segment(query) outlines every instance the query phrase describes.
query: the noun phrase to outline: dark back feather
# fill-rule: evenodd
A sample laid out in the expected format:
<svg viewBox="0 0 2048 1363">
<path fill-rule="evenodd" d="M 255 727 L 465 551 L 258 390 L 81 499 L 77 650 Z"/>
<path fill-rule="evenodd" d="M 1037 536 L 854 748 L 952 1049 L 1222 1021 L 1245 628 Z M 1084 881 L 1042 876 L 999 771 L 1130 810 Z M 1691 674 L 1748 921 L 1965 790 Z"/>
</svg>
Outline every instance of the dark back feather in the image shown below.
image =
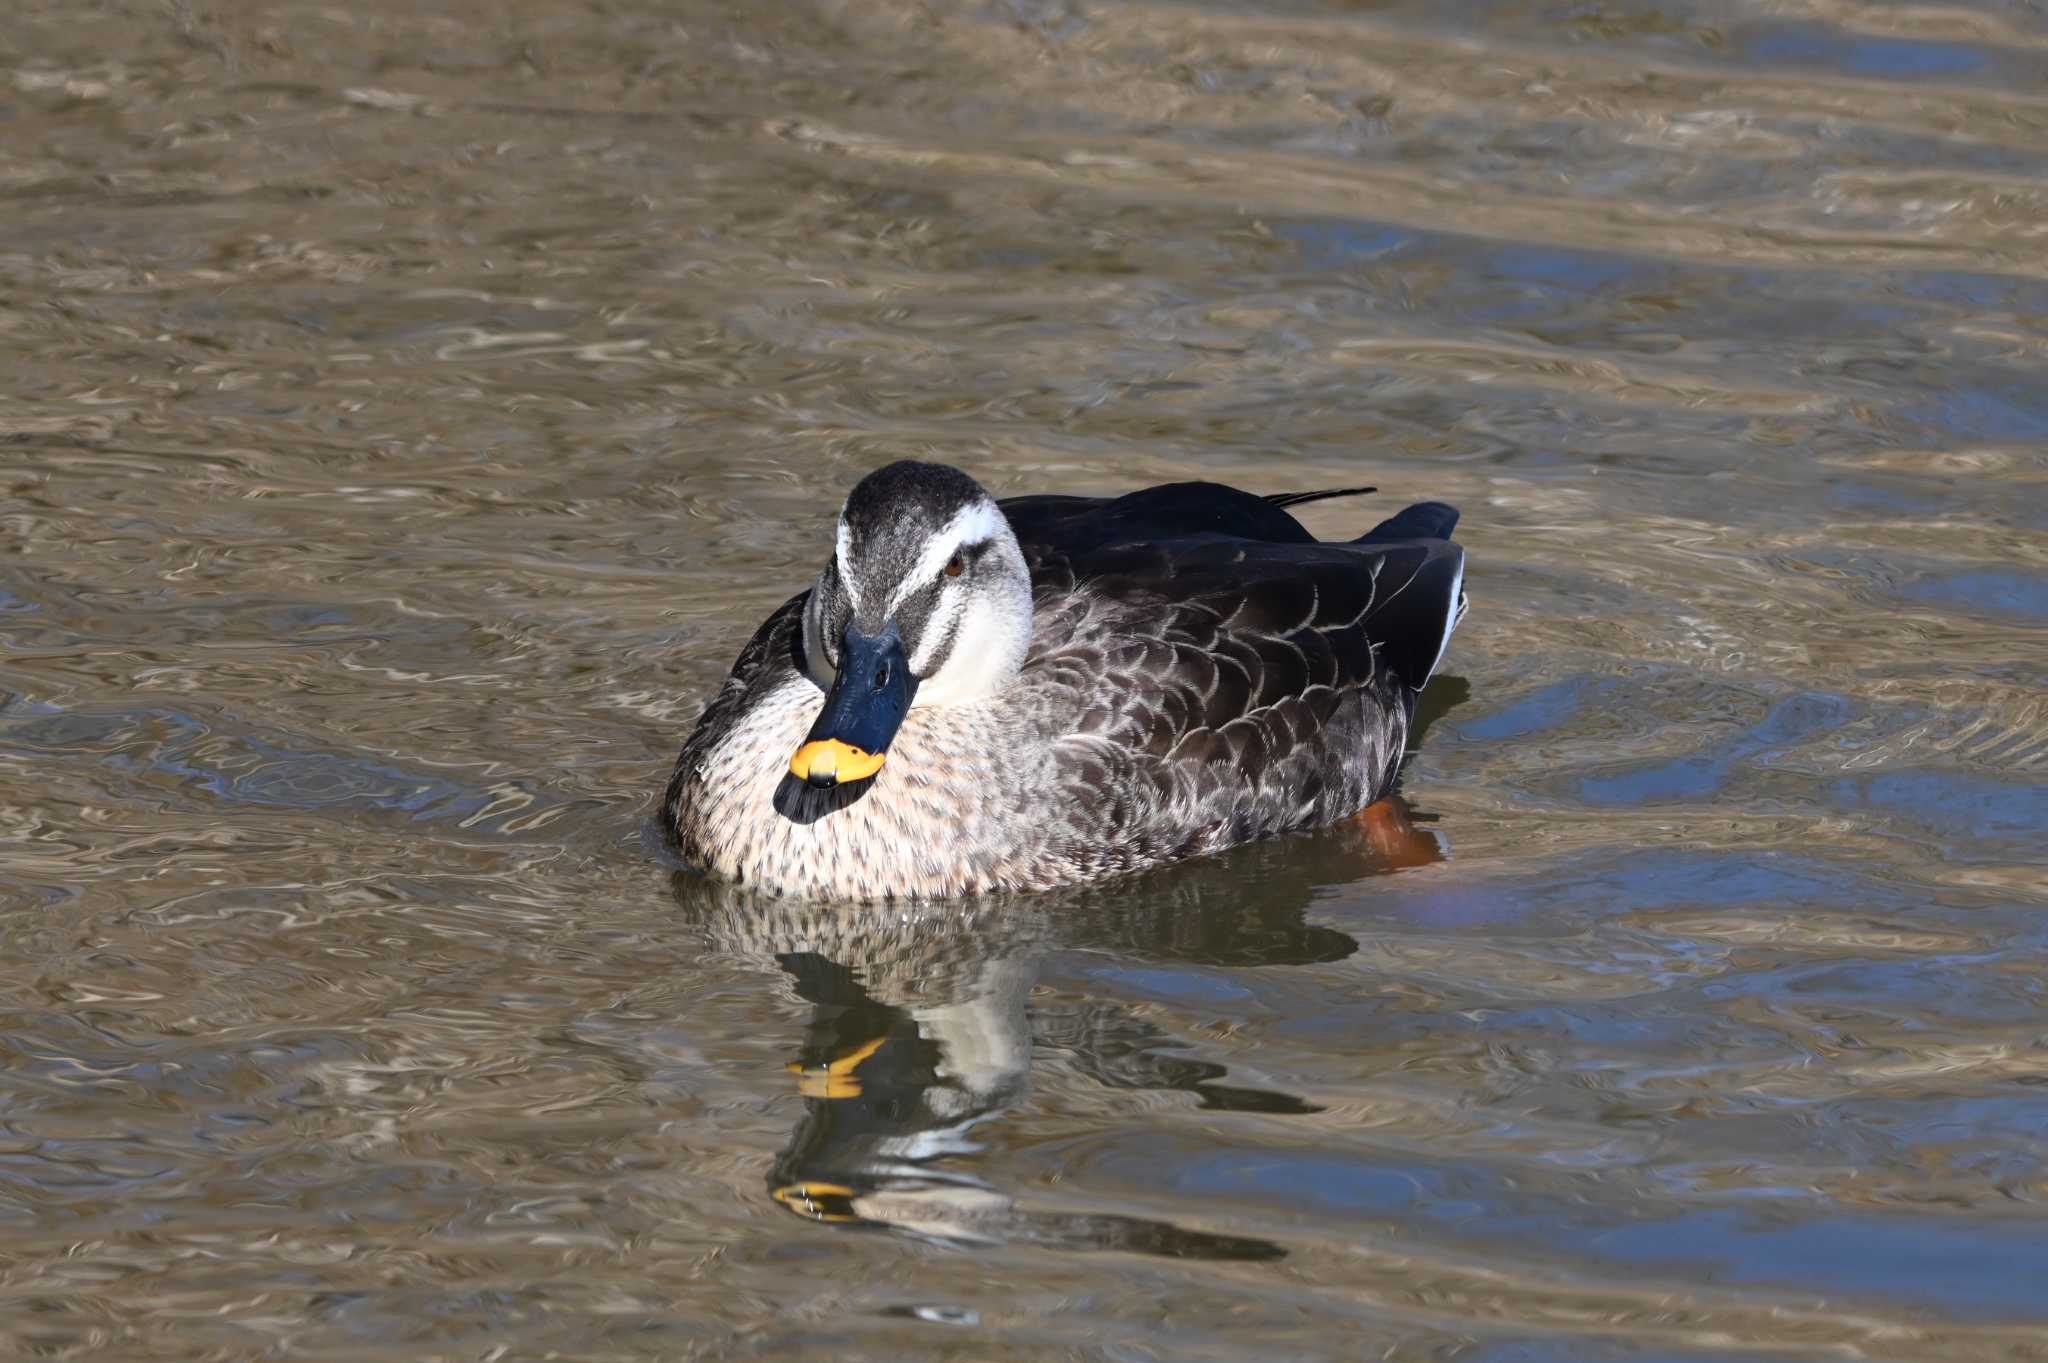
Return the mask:
<svg viewBox="0 0 2048 1363">
<path fill-rule="evenodd" d="M 1448 540 L 1459 513 L 1445 503 L 1416 503 L 1349 543 L 1320 543 L 1284 508 L 1371 489 L 1338 489 L 1261 497 L 1213 483 L 1180 483 L 1151 488 L 1115 499 L 1031 495 L 1002 502 L 1040 589 L 1069 590 L 1085 580 L 1091 593 L 1156 606 L 1162 621 L 1172 620 L 1175 647 L 1218 650 L 1226 658 L 1273 643 L 1266 653 L 1299 653 L 1299 667 L 1268 665 L 1241 699 L 1255 709 L 1314 686 L 1358 684 L 1382 669 L 1417 691 L 1426 683 L 1461 609 L 1463 550 Z M 1209 711 L 1228 706 L 1230 697 L 1219 697 Z"/>
</svg>

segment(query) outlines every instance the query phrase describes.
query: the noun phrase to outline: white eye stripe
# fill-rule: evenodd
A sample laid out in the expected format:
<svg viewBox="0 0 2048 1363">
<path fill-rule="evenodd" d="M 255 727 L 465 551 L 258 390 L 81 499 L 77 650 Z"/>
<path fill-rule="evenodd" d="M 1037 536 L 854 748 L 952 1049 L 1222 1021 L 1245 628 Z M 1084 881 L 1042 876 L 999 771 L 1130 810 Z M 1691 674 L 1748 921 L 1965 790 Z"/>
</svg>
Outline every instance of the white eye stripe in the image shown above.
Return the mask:
<svg viewBox="0 0 2048 1363">
<path fill-rule="evenodd" d="M 841 587 L 851 604 L 858 610 L 859 603 L 856 580 L 851 570 L 851 560 L 852 538 L 850 529 L 842 513 L 837 523 L 835 541 L 835 555 Z"/>
<path fill-rule="evenodd" d="M 911 594 L 939 575 L 948 561 L 966 546 L 993 538 L 1001 530 L 1006 528 L 1001 512 L 992 501 L 982 500 L 961 508 L 931 539 L 917 561 L 901 581 L 890 601 L 886 613 L 892 615 Z"/>
</svg>

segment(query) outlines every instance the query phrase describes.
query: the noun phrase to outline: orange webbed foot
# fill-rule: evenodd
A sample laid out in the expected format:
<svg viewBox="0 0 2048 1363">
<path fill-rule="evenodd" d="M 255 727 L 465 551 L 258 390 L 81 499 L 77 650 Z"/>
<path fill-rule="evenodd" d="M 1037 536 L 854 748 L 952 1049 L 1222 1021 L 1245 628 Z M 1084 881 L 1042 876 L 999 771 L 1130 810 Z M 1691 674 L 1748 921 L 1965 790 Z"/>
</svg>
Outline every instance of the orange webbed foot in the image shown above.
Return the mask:
<svg viewBox="0 0 2048 1363">
<path fill-rule="evenodd" d="M 1417 826 L 1405 801 L 1396 796 L 1388 796 L 1374 802 L 1358 812 L 1352 819 L 1364 835 L 1366 845 L 1377 864 L 1385 870 L 1401 870 L 1444 861 L 1444 854 L 1437 840 Z"/>
</svg>

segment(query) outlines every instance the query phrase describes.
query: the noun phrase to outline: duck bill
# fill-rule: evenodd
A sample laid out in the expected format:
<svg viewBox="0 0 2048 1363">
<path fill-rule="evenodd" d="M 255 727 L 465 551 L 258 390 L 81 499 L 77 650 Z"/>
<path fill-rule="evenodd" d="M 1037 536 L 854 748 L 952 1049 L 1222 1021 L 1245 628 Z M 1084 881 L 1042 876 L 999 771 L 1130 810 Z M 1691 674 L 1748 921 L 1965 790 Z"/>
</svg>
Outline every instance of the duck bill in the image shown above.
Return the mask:
<svg viewBox="0 0 2048 1363">
<path fill-rule="evenodd" d="M 879 635 L 865 635 L 850 625 L 844 634 L 837 676 L 823 708 L 806 739 L 791 758 L 790 772 L 820 790 L 872 777 L 882 766 L 889 746 L 908 711 L 917 686 L 899 632 L 892 621 Z"/>
</svg>

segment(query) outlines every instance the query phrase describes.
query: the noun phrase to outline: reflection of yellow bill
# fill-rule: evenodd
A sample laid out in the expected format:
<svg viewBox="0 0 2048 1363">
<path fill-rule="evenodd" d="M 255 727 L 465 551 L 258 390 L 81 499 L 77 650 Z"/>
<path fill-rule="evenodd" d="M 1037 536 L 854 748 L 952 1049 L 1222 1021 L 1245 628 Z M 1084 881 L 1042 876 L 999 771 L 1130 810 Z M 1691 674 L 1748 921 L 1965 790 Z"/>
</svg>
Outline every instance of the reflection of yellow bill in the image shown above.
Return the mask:
<svg viewBox="0 0 2048 1363">
<path fill-rule="evenodd" d="M 853 1188 L 843 1185 L 816 1181 L 795 1183 L 774 1189 L 771 1195 L 776 1201 L 808 1219 L 824 1222 L 856 1222 L 862 1218 L 852 1213 L 828 1210 L 823 1204 L 825 1199 L 843 1199 L 848 1206 L 857 1194 Z"/>
<path fill-rule="evenodd" d="M 843 783 L 865 779 L 880 769 L 885 760 L 885 753 L 872 753 L 835 739 L 808 741 L 796 751 L 791 760 L 790 769 L 795 776 L 806 781 L 827 781 Z"/>
<path fill-rule="evenodd" d="M 785 1068 L 799 1075 L 799 1092 L 804 1098 L 839 1099 L 859 1097 L 863 1091 L 855 1070 L 889 1040 L 886 1034 L 870 1041 L 861 1047 L 822 1066 L 806 1068 L 797 1062 L 790 1062 Z"/>
</svg>

